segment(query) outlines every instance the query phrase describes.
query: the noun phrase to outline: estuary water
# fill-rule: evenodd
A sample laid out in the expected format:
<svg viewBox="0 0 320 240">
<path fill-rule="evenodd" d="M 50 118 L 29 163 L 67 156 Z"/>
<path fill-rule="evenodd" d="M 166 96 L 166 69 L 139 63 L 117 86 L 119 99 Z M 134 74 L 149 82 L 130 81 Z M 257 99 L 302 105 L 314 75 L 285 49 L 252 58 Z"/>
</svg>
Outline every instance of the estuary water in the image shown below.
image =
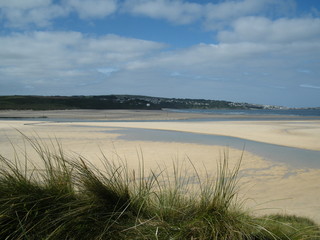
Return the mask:
<svg viewBox="0 0 320 240">
<path fill-rule="evenodd" d="M 106 127 L 100 131 L 114 131 L 121 134 L 120 139 L 135 141 L 153 141 L 174 142 L 191 143 L 207 145 L 217 145 L 222 147 L 229 147 L 248 151 L 262 157 L 267 160 L 275 161 L 284 163 L 296 168 L 320 168 L 320 151 L 307 150 L 259 142 L 233 137 L 214 135 L 193 133 L 174 131 L 125 128 L 119 128 L 115 129 Z M 173 112 L 202 113 L 212 115 L 212 118 L 179 120 L 161 120 L 166 122 L 193 121 L 201 124 L 201 121 L 221 121 L 264 120 L 292 120 L 297 119 L 301 120 L 305 119 L 309 120 L 314 119 L 320 120 L 320 109 L 295 109 L 273 110 L 266 110 L 262 109 L 256 110 L 211 110 L 189 109 L 165 109 L 168 113 Z M 120 120 L 96 120 L 76 119 L 33 118 L 32 121 L 65 122 L 111 122 Z M 128 120 L 123 120 L 119 122 L 132 122 Z M 159 120 L 145 120 L 146 122 Z M 136 120 L 138 123 L 142 120 Z M 22 117 L 20 120 L 24 120 Z M 215 117 L 220 115 L 220 117 Z"/>
<path fill-rule="evenodd" d="M 120 138 L 127 140 L 156 141 L 191 143 L 209 145 L 217 145 L 223 147 L 230 147 L 251 152 L 268 160 L 280 162 L 284 163 L 296 168 L 320 168 L 320 151 L 307 150 L 254 141 L 233 137 L 214 135 L 193 133 L 174 131 L 160 130 L 138 129 L 131 128 L 129 129 L 116 130 L 123 135 Z M 221 115 L 226 117 L 220 118 L 213 117 L 211 121 L 220 121 L 263 120 L 287 120 L 288 118 L 292 120 L 296 119 L 300 120 L 305 119 L 311 120 L 313 119 L 320 120 L 320 109 L 286 109 L 272 110 L 268 109 L 246 110 L 225 110 L 203 109 L 166 109 L 166 111 L 171 112 L 198 113 L 213 115 Z M 210 118 L 201 119 L 177 120 L 175 121 L 192 121 L 201 123 L 202 120 L 210 121 Z M 246 119 L 242 117 L 246 115 Z M 267 118 L 271 116 L 273 118 Z M 232 116 L 232 118 L 227 117 Z"/>
<path fill-rule="evenodd" d="M 233 137 L 216 135 L 192 133 L 186 132 L 163 130 L 138 129 L 132 128 L 122 128 L 122 129 L 113 130 L 121 135 L 119 139 L 134 141 L 149 141 L 172 142 L 192 143 L 206 145 L 216 145 L 225 148 L 229 147 L 248 151 L 262 157 L 267 160 L 279 162 L 287 164 L 292 167 L 297 168 L 320 168 L 320 151 L 307 150 L 298 148 L 289 147 L 266 143 L 254 141 Z"/>
<path fill-rule="evenodd" d="M 299 116 L 320 116 L 320 109 L 316 108 L 312 109 L 167 109 L 165 110 L 175 112 L 196 113 L 216 114 L 227 115 L 252 115 L 250 116 L 259 115 L 278 115 Z"/>
</svg>

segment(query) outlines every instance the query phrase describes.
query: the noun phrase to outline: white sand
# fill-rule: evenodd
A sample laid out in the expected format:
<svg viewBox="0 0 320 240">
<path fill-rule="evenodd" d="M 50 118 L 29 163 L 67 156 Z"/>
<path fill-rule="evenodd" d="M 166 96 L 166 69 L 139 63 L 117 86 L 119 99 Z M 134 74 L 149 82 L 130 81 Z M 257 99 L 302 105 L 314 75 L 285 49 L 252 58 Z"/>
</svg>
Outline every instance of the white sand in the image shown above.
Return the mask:
<svg viewBox="0 0 320 240">
<path fill-rule="evenodd" d="M 230 121 L 186 122 L 121 122 L 99 123 L 94 123 L 95 126 L 124 127 L 152 129 L 177 131 L 207 134 L 211 134 L 229 136 L 256 141 L 292 147 L 302 148 L 312 150 L 320 150 L 320 120 L 299 121 L 293 120 L 286 120 L 284 121 Z M 93 123 L 76 123 L 76 125 L 91 126 Z"/>
<path fill-rule="evenodd" d="M 62 144 L 67 153 L 73 152 L 84 156 L 99 167 L 101 154 L 101 149 L 109 159 L 126 159 L 130 168 L 134 168 L 138 165 L 139 159 L 144 159 L 146 169 L 155 169 L 158 165 L 171 167 L 173 161 L 182 161 L 190 158 L 197 168 L 201 171 L 205 169 L 210 173 L 215 171 L 217 161 L 226 149 L 220 147 L 195 144 L 137 141 L 126 141 L 117 139 L 118 134 L 111 131 L 103 132 L 99 127 L 104 126 L 103 130 L 113 130 L 107 127 L 128 127 L 171 130 L 232 136 L 259 141 L 309 149 L 320 150 L 320 121 L 277 121 L 205 122 L 107 122 L 56 123 L 32 121 L 12 121 L 2 120 L 0 124 L 0 144 L 1 154 L 9 158 L 13 157 L 13 150 L 9 139 L 18 150 L 24 151 L 24 141 L 17 129 L 29 136 L 39 135 L 42 141 L 47 142 L 56 137 Z M 255 210 L 254 213 L 259 214 L 278 212 L 310 217 L 320 223 L 320 169 L 293 169 L 283 164 L 267 161 L 248 152 L 245 152 L 242 165 L 240 184 L 240 197 L 248 199 L 246 204 Z M 228 148 L 231 167 L 240 157 L 241 151 Z M 35 155 L 27 146 L 27 152 L 31 158 Z"/>
</svg>

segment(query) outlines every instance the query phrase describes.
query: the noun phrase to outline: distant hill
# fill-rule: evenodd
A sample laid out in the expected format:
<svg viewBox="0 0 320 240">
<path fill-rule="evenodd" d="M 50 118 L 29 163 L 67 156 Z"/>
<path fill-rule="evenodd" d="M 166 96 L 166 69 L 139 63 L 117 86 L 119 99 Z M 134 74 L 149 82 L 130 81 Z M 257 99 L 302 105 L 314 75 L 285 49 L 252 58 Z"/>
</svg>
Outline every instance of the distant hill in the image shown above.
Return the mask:
<svg viewBox="0 0 320 240">
<path fill-rule="evenodd" d="M 131 95 L 110 95 L 88 96 L 18 96 L 0 96 L 0 110 L 7 110 L 11 109 L 18 110 L 51 110 L 74 109 L 148 109 L 153 110 L 165 108 L 186 109 L 249 109 L 253 108 L 258 109 L 266 108 L 267 106 L 244 103 L 236 103 L 228 101 L 196 99 L 167 98 L 143 96 Z M 272 106 L 268 106 L 268 108 L 277 108 Z"/>
</svg>

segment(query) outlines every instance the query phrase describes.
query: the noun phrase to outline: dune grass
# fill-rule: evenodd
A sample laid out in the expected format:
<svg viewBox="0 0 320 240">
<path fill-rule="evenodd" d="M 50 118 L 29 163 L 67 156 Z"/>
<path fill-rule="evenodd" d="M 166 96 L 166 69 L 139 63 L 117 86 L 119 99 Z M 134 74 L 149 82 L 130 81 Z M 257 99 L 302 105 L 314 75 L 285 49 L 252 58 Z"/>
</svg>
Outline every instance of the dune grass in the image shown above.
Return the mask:
<svg viewBox="0 0 320 240">
<path fill-rule="evenodd" d="M 40 165 L 35 165 L 35 161 L 29 158 L 26 152 L 22 156 L 17 153 L 9 160 L 0 154 L 0 233 L 1 239 L 156 239 L 197 239 L 201 240 L 210 239 L 249 239 L 262 239 L 266 240 L 283 239 L 320 239 L 319 226 L 310 220 L 295 216 L 273 215 L 261 217 L 255 217 L 245 210 L 241 201 L 237 200 L 238 182 L 238 174 L 241 161 L 231 170 L 228 165 L 228 154 L 224 155 L 218 165 L 218 172 L 215 177 L 207 173 L 205 178 L 201 177 L 191 160 L 184 164 L 172 164 L 173 174 L 169 173 L 168 169 L 159 167 L 155 170 L 145 171 L 142 158 L 138 170 L 131 170 L 119 157 L 118 161 L 111 161 L 102 154 L 104 169 L 99 169 L 81 156 L 75 157 L 69 157 L 64 153 L 60 144 L 55 141 L 48 145 L 36 139 L 23 136 L 36 152 L 41 161 Z"/>
</svg>

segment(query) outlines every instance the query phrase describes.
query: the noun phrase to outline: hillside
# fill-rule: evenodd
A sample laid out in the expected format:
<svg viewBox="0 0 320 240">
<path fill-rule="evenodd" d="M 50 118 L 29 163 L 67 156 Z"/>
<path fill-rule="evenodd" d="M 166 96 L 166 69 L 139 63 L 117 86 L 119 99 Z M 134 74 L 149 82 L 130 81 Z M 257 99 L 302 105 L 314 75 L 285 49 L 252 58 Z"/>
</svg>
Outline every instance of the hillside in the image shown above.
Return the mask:
<svg viewBox="0 0 320 240">
<path fill-rule="evenodd" d="M 10 109 L 21 110 L 51 110 L 74 109 L 153 109 L 151 110 L 166 108 L 186 109 L 190 108 L 199 109 L 236 109 L 234 108 L 243 109 L 253 108 L 258 109 L 266 108 L 265 106 L 245 103 L 236 103 L 228 101 L 215 100 L 195 99 L 167 98 L 130 95 L 101 95 L 99 96 L 0 96 L 0 110 L 6 110 Z M 268 108 L 276 108 L 272 106 L 268 106 Z"/>
</svg>

